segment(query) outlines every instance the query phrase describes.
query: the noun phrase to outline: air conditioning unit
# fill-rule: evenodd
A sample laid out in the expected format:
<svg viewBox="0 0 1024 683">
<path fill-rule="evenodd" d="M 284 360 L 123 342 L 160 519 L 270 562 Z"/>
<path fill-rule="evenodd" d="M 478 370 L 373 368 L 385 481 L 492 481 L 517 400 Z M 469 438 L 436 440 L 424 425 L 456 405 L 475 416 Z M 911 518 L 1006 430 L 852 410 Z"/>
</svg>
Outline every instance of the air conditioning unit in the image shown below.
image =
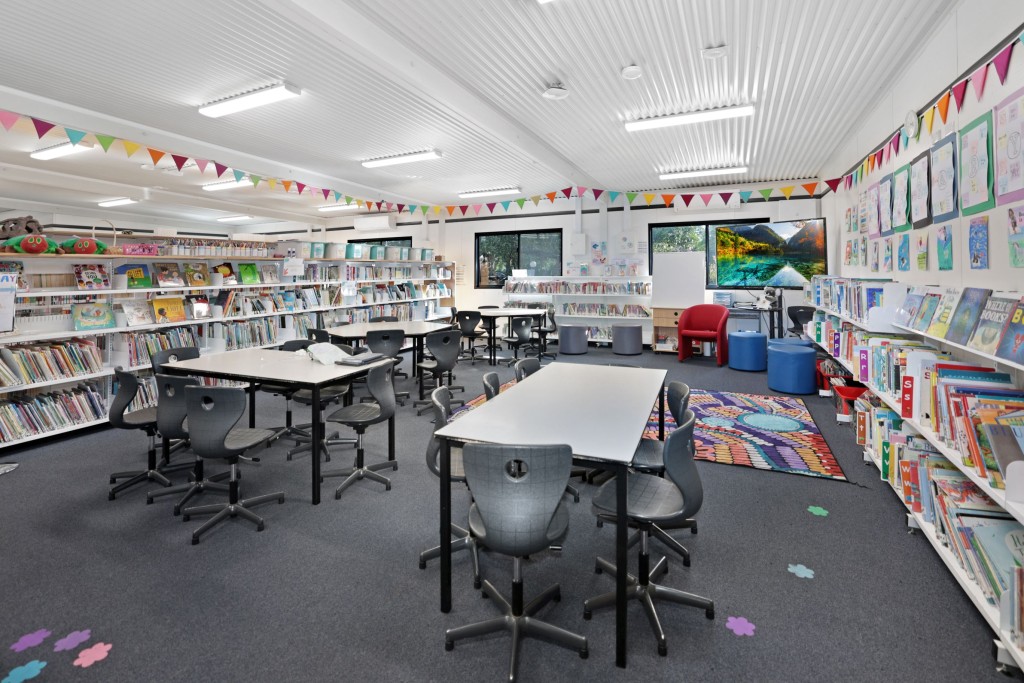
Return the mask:
<svg viewBox="0 0 1024 683">
<path fill-rule="evenodd" d="M 382 214 L 356 217 L 354 220 L 354 229 L 357 231 L 385 231 L 397 229 L 397 218 L 395 213 L 388 213 Z"/>
</svg>

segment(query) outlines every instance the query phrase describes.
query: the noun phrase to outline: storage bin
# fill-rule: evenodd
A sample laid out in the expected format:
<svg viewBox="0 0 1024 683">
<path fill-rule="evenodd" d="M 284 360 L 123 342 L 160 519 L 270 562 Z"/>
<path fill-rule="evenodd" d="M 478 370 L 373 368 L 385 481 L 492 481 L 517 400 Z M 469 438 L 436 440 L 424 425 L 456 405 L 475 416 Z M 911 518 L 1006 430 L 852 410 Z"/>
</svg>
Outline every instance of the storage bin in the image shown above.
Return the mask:
<svg viewBox="0 0 1024 683">
<path fill-rule="evenodd" d="M 400 260 L 401 256 L 401 247 L 395 246 L 388 246 L 384 248 L 385 251 L 384 258 L 388 260 Z"/>
<path fill-rule="evenodd" d="M 409 260 L 411 248 L 409 247 L 400 247 L 400 253 L 399 260 Z"/>
<path fill-rule="evenodd" d="M 369 258 L 373 260 L 380 260 L 385 258 L 385 247 L 375 245 L 370 247 L 369 252 Z"/>
<path fill-rule="evenodd" d="M 345 258 L 346 252 L 346 245 L 341 243 L 327 243 L 326 258 L 331 259 L 336 259 Z"/>
<path fill-rule="evenodd" d="M 421 248 L 411 247 L 409 250 L 407 258 L 410 260 L 417 261 L 424 260 L 422 255 L 423 249 Z"/>
<path fill-rule="evenodd" d="M 434 256 L 434 250 L 431 248 L 424 248 L 422 251 L 422 256 L 420 260 L 429 261 L 433 260 Z"/>
<path fill-rule="evenodd" d="M 352 259 L 360 259 L 364 258 L 364 245 L 356 243 L 347 243 L 345 246 L 345 258 Z"/>
<path fill-rule="evenodd" d="M 315 242 L 311 244 L 311 258 L 324 258 L 325 252 L 325 243 L 319 242 Z"/>
</svg>

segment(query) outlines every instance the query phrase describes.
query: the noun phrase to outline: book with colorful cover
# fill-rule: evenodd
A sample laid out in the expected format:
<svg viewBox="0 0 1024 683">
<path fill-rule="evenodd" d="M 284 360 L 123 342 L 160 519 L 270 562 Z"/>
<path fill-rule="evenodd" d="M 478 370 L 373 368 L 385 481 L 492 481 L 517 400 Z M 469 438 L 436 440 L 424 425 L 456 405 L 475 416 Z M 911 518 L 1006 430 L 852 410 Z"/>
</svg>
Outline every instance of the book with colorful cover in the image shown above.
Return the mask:
<svg viewBox="0 0 1024 683">
<path fill-rule="evenodd" d="M 925 295 L 916 317 L 910 327 L 918 331 L 924 332 L 928 327 L 935 313 L 942 298 L 942 294 L 935 292 L 930 292 Z"/>
<path fill-rule="evenodd" d="M 153 264 L 154 271 L 159 287 L 184 287 L 186 284 L 178 263 L 162 262 Z"/>
<path fill-rule="evenodd" d="M 984 553 L 990 567 L 995 573 L 997 581 L 993 583 L 997 599 L 1006 590 L 1010 589 L 1013 569 L 1024 564 L 1024 527 L 1014 520 L 992 520 L 985 524 L 974 528 L 974 536 Z"/>
<path fill-rule="evenodd" d="M 140 263 L 118 265 L 115 269 L 115 274 L 127 275 L 128 285 L 128 289 L 136 289 L 151 288 L 153 284 L 148 265 Z"/>
<path fill-rule="evenodd" d="M 895 320 L 896 324 L 907 326 L 911 326 L 919 311 L 926 292 L 923 288 L 915 287 L 908 292 L 896 314 Z"/>
<path fill-rule="evenodd" d="M 999 296 L 990 296 L 986 302 L 985 307 L 974 330 L 967 344 L 972 349 L 989 354 L 995 354 L 1010 316 L 1017 303 L 1017 299 Z"/>
<path fill-rule="evenodd" d="M 127 324 L 129 327 L 154 323 L 153 312 L 151 307 L 148 301 L 138 300 L 127 301 L 127 300 L 120 302 L 121 307 L 127 318 Z"/>
<path fill-rule="evenodd" d="M 110 285 L 109 278 L 105 266 L 98 264 L 88 264 L 75 264 L 73 267 L 78 290 L 96 290 L 109 289 Z"/>
<path fill-rule="evenodd" d="M 240 263 L 238 266 L 238 273 L 241 284 L 260 284 L 261 282 L 259 270 L 255 263 Z"/>
<path fill-rule="evenodd" d="M 260 266 L 259 270 L 262 283 L 267 284 L 279 284 L 280 282 L 278 268 L 278 264 L 266 263 Z"/>
<path fill-rule="evenodd" d="M 75 331 L 79 331 L 115 327 L 115 321 L 112 308 L 109 303 L 85 303 L 72 305 L 72 314 Z"/>
<path fill-rule="evenodd" d="M 189 286 L 200 287 L 210 286 L 210 280 L 208 267 L 205 262 L 184 262 L 185 278 Z"/>
<path fill-rule="evenodd" d="M 212 317 L 212 312 L 209 300 L 206 296 L 200 295 L 191 295 L 187 297 L 188 311 L 192 319 L 204 319 Z"/>
<path fill-rule="evenodd" d="M 184 305 L 184 299 L 181 297 L 157 297 L 150 300 L 156 323 L 173 323 L 186 321 L 187 317 Z"/>
<path fill-rule="evenodd" d="M 944 292 L 942 298 L 928 327 L 926 333 L 935 337 L 944 338 L 948 331 L 952 321 L 952 317 L 961 297 L 961 290 L 954 288 L 947 288 Z"/>
<path fill-rule="evenodd" d="M 999 424 L 986 424 L 982 423 L 981 428 L 986 436 L 999 470 L 1004 479 L 1010 463 L 1024 461 L 1024 451 L 1015 437 L 1013 427 Z"/>
<path fill-rule="evenodd" d="M 964 289 L 948 330 L 945 336 L 946 341 L 962 345 L 966 345 L 979 320 L 986 303 L 993 290 L 969 287 Z"/>
<path fill-rule="evenodd" d="M 223 278 L 223 284 L 228 285 L 239 284 L 235 273 L 230 263 L 224 262 L 213 267 L 214 272 L 221 274 Z"/>
<path fill-rule="evenodd" d="M 995 355 L 1006 360 L 1019 364 L 1024 364 L 1024 297 L 1016 305 L 1009 317 L 998 346 L 996 350 Z"/>
<path fill-rule="evenodd" d="M 969 245 L 970 269 L 989 269 L 989 244 L 988 215 L 972 217 L 969 226 Z"/>
</svg>

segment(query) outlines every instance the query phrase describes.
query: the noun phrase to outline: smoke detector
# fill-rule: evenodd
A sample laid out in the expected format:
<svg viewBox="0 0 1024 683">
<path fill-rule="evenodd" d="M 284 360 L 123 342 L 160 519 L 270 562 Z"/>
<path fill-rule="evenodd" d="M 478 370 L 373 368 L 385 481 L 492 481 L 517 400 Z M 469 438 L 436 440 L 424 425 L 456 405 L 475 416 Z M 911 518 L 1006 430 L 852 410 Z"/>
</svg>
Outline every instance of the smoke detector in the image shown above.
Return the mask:
<svg viewBox="0 0 1024 683">
<path fill-rule="evenodd" d="M 548 87 L 542 94 L 545 99 L 554 100 L 562 100 L 569 96 L 569 90 L 560 83 L 555 83 Z"/>
<path fill-rule="evenodd" d="M 629 80 L 635 80 L 641 78 L 643 74 L 641 67 L 634 64 L 624 67 L 621 71 L 622 78 Z"/>
</svg>

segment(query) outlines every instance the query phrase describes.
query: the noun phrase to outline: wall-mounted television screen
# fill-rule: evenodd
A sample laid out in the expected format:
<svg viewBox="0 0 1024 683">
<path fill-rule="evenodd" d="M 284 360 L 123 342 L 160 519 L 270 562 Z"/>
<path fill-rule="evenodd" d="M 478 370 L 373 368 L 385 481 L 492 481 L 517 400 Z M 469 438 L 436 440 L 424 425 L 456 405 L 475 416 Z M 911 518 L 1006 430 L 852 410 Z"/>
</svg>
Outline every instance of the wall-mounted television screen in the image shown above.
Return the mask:
<svg viewBox="0 0 1024 683">
<path fill-rule="evenodd" d="M 801 288 L 814 275 L 827 273 L 825 218 L 769 223 L 710 225 L 707 243 L 707 288 L 760 288 L 764 287 Z"/>
</svg>

